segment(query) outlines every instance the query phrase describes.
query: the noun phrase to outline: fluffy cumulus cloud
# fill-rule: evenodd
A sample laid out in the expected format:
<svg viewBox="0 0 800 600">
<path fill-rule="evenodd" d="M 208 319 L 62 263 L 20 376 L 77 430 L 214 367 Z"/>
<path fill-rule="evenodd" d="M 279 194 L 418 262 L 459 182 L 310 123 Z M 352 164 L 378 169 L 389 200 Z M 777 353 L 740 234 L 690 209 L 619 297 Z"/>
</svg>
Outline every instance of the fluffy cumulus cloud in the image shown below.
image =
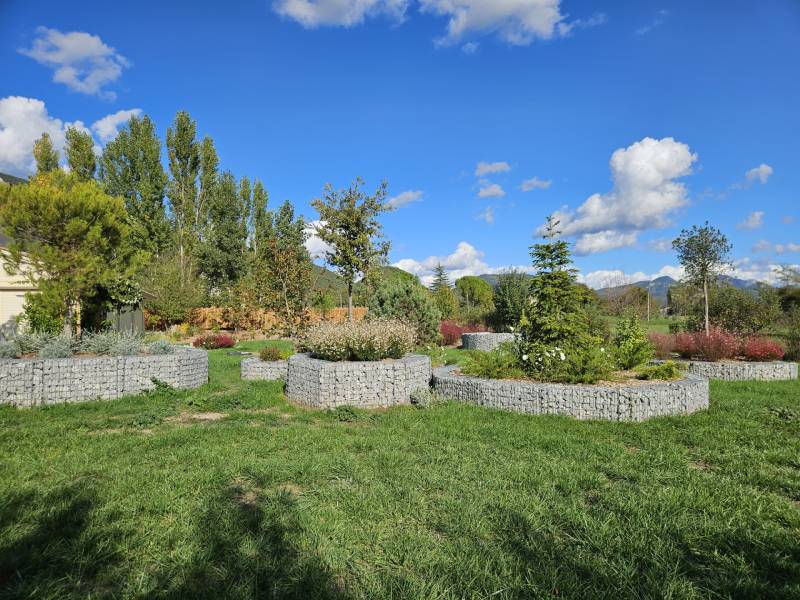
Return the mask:
<svg viewBox="0 0 800 600">
<path fill-rule="evenodd" d="M 754 244 L 751 250 L 755 253 L 766 252 L 774 252 L 777 254 L 800 253 L 800 244 L 792 242 L 786 243 L 780 243 L 774 244 L 767 240 L 763 240 L 763 239 Z"/>
<path fill-rule="evenodd" d="M 507 172 L 511 170 L 510 166 L 506 161 L 490 162 L 492 163 L 481 161 L 476 165 L 475 174 L 476 177 L 483 177 L 489 174 Z"/>
<path fill-rule="evenodd" d="M 460 241 L 453 253 L 443 256 L 430 256 L 422 260 L 407 258 L 398 261 L 392 265 L 418 276 L 425 285 L 429 284 L 433 280 L 432 272 L 440 264 L 444 267 L 452 280 L 468 275 L 477 275 L 490 272 L 490 268 L 484 260 L 485 253 L 477 249 L 466 241 Z"/>
<path fill-rule="evenodd" d="M 32 154 L 34 142 L 45 132 L 50 136 L 54 147 L 63 155 L 66 128 L 73 128 L 89 133 L 93 132 L 101 141 L 106 142 L 115 136 L 119 126 L 133 114 L 141 114 L 141 109 L 123 111 L 101 118 L 88 127 L 80 120 L 65 122 L 50 115 L 43 101 L 37 99 L 13 96 L 0 99 L 0 170 L 18 175 L 25 175 L 34 170 L 35 162 Z M 95 151 L 100 152 L 99 145 Z"/>
<path fill-rule="evenodd" d="M 673 213 L 688 203 L 686 185 L 676 180 L 690 174 L 692 165 L 697 159 L 697 155 L 685 144 L 671 138 L 655 139 L 647 137 L 627 147 L 616 150 L 610 160 L 610 165 L 613 187 L 610 192 L 593 194 L 574 211 L 564 207 L 553 215 L 560 221 L 560 229 L 565 236 L 587 236 L 603 233 L 607 239 L 623 239 L 622 233 L 627 232 L 626 240 L 631 244 L 636 242 L 636 233 L 644 230 L 668 226 Z M 587 237 L 583 244 L 589 245 L 592 238 Z M 540 235 L 544 232 L 543 226 L 536 232 Z"/>
<path fill-rule="evenodd" d="M 505 196 L 505 192 L 500 184 L 492 183 L 484 180 L 480 182 L 480 187 L 477 195 L 481 198 L 499 198 Z"/>
<path fill-rule="evenodd" d="M 317 234 L 317 227 L 323 222 L 318 220 L 308 222 L 304 231 L 307 237 L 306 239 L 305 246 L 313 260 L 317 260 L 324 259 L 328 252 L 332 250 L 332 247 L 328 244 L 320 239 Z"/>
<path fill-rule="evenodd" d="M 528 192 L 539 189 L 548 189 L 552 184 L 552 180 L 544 180 L 537 177 L 532 177 L 534 178 L 527 179 L 523 181 L 520 187 L 523 192 Z"/>
<path fill-rule="evenodd" d="M 747 230 L 754 230 L 762 227 L 763 223 L 764 211 L 753 211 L 746 217 L 744 221 L 740 222 L 737 226 L 738 229 Z"/>
<path fill-rule="evenodd" d="M 423 191 L 419 190 L 408 190 L 401 193 L 388 199 L 386 204 L 391 209 L 398 209 L 411 203 L 422 201 Z"/>
<path fill-rule="evenodd" d="M 668 276 L 676 280 L 680 280 L 684 274 L 684 270 L 681 266 L 665 265 L 658 271 L 650 274 L 640 271 L 631 273 L 627 273 L 621 270 L 598 270 L 578 275 L 578 281 L 594 289 L 619 286 L 641 281 L 651 281 L 659 277 Z"/>
<path fill-rule="evenodd" d="M 120 127 L 126 123 L 133 116 L 139 116 L 143 111 L 138 108 L 133 109 L 122 110 L 106 116 L 93 123 L 91 128 L 103 142 L 107 142 L 116 137 Z"/>
<path fill-rule="evenodd" d="M 625 232 L 602 231 L 595 233 L 585 234 L 579 238 L 574 248 L 576 255 L 586 255 L 595 253 L 608 251 L 614 249 L 630 246 L 636 243 L 637 237 L 636 232 Z"/>
<path fill-rule="evenodd" d="M 116 94 L 103 88 L 121 77 L 123 69 L 129 66 L 128 60 L 114 49 L 106 44 L 97 36 L 84 32 L 65 32 L 40 26 L 36 31 L 37 35 L 31 47 L 19 49 L 20 53 L 31 58 L 53 70 L 53 81 L 64 84 L 71 90 L 90 95 L 97 95 L 113 100 Z"/>
<path fill-rule="evenodd" d="M 753 182 L 757 181 L 765 185 L 774 172 L 773 168 L 767 164 L 763 163 L 756 167 L 751 169 L 746 172 L 745 177 L 748 182 Z"/>
<path fill-rule="evenodd" d="M 368 17 L 383 15 L 387 16 L 397 21 L 402 21 L 408 6 L 408 0 L 276 0 L 273 5 L 274 10 L 279 14 L 297 21 L 306 28 L 315 28 L 321 26 L 339 26 L 350 27 L 361 24 Z"/>
<path fill-rule="evenodd" d="M 755 259 L 748 257 L 744 257 L 735 261 L 727 274 L 742 279 L 763 282 L 774 285 L 779 283 L 782 265 L 767 259 Z M 800 268 L 800 265 L 792 264 L 794 265 L 785 265 L 793 268 Z"/>
</svg>

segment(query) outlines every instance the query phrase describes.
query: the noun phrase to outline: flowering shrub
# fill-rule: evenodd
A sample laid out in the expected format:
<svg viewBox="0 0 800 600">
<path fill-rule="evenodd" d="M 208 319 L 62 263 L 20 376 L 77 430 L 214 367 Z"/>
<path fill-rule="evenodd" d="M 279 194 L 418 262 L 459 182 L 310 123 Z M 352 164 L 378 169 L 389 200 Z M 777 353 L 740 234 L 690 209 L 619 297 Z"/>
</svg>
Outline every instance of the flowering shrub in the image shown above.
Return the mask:
<svg viewBox="0 0 800 600">
<path fill-rule="evenodd" d="M 697 354 L 697 346 L 695 342 L 694 334 L 687 332 L 680 332 L 675 335 L 673 339 L 673 350 L 678 353 L 681 358 L 688 359 Z"/>
<path fill-rule="evenodd" d="M 234 338 L 226 334 L 213 334 L 205 336 L 201 336 L 195 339 L 192 345 L 197 348 L 203 348 L 208 350 L 212 349 L 229 348 L 233 347 L 237 341 Z"/>
<path fill-rule="evenodd" d="M 445 320 L 440 323 L 440 332 L 442 339 L 444 345 L 456 345 L 460 340 L 462 334 L 467 333 L 480 332 L 485 331 L 485 328 L 479 325 L 461 325 L 449 320 Z"/>
<path fill-rule="evenodd" d="M 707 336 L 703 331 L 693 333 L 695 347 L 695 351 L 699 358 L 712 362 L 724 359 L 731 359 L 736 357 L 739 353 L 741 344 L 739 338 L 732 334 L 718 328 L 712 328 Z"/>
<path fill-rule="evenodd" d="M 301 340 L 301 348 L 311 353 L 312 357 L 333 361 L 375 361 L 387 358 L 401 358 L 414 347 L 416 340 L 415 328 L 399 320 L 378 318 L 359 322 L 336 323 L 324 322 L 310 328 Z"/>
<path fill-rule="evenodd" d="M 648 335 L 648 339 L 654 350 L 655 356 L 662 359 L 669 358 L 675 350 L 675 336 L 658 332 L 650 332 Z"/>
<path fill-rule="evenodd" d="M 775 341 L 769 338 L 763 337 L 752 337 L 745 340 L 741 349 L 742 354 L 747 360 L 754 361 L 765 361 L 778 360 L 782 359 L 785 353 L 784 349 Z"/>
</svg>

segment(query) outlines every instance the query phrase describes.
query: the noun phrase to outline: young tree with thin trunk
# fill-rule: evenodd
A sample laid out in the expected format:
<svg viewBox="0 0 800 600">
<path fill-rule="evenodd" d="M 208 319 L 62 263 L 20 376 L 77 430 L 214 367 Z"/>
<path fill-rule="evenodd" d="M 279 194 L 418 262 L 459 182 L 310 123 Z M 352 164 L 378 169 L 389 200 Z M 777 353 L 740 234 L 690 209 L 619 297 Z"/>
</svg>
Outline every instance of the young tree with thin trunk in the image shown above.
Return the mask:
<svg viewBox="0 0 800 600">
<path fill-rule="evenodd" d="M 54 148 L 49 134 L 45 132 L 41 137 L 34 142 L 33 153 L 36 164 L 36 174 L 38 175 L 54 171 L 59 168 L 59 154 Z"/>
<path fill-rule="evenodd" d="M 73 127 L 68 127 L 66 131 L 66 145 L 65 150 L 66 158 L 70 171 L 83 181 L 87 181 L 93 179 L 96 172 L 97 162 L 94 150 L 94 142 L 90 133 Z"/>
<path fill-rule="evenodd" d="M 703 227 L 694 226 L 690 229 L 684 229 L 672 244 L 678 255 L 679 260 L 686 272 L 686 276 L 689 282 L 702 288 L 703 294 L 705 331 L 708 336 L 710 332 L 709 311 L 709 287 L 722 271 L 731 262 L 729 257 L 732 246 L 725 235 L 718 229 L 711 226 L 707 221 Z"/>
<path fill-rule="evenodd" d="M 156 134 L 153 122 L 146 116 L 139 118 L 134 116 L 105 147 L 100 162 L 99 178 L 108 194 L 123 197 L 130 220 L 132 237 L 135 244 L 154 255 L 160 255 L 171 246 L 171 230 L 164 206 L 164 200 L 167 184 L 167 177 L 161 162 L 161 143 Z"/>
<path fill-rule="evenodd" d="M 362 180 L 358 178 L 348 189 L 336 191 L 330 184 L 325 186 L 323 199 L 313 199 L 312 206 L 318 211 L 320 218 L 315 230 L 318 237 L 331 248 L 326 253 L 326 262 L 338 271 L 346 283 L 348 291 L 348 320 L 353 321 L 353 286 L 358 276 L 364 276 L 388 254 L 390 243 L 383 239 L 382 228 L 378 218 L 381 214 L 390 210 L 385 203 L 388 186 L 386 181 L 382 182 L 373 195 L 367 195 L 361 191 Z"/>
</svg>

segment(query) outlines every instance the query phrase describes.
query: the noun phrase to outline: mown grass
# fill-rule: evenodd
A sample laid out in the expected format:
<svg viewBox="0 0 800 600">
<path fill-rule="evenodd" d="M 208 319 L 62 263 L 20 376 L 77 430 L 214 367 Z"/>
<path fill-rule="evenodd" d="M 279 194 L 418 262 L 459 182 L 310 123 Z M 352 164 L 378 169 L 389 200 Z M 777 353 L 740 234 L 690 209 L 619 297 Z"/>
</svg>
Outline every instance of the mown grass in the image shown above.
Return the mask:
<svg viewBox="0 0 800 600">
<path fill-rule="evenodd" d="M 711 383 L 712 405 L 708 411 L 685 417 L 655 419 L 643 424 L 583 422 L 557 417 L 531 417 L 449 403 L 422 410 L 406 407 L 373 413 L 311 411 L 286 403 L 279 383 L 241 382 L 237 357 L 220 350 L 211 352 L 211 383 L 198 391 L 163 391 L 124 400 L 26 410 L 0 409 L 0 596 L 12 598 L 595 598 L 800 597 L 800 383 Z"/>
<path fill-rule="evenodd" d="M 640 321 L 643 328 L 646 332 L 650 332 L 669 333 L 669 324 L 675 320 L 668 317 L 654 316 L 649 320 L 642 318 Z M 610 316 L 611 315 L 605 317 L 613 334 L 614 332 L 621 318 L 622 317 Z"/>
</svg>

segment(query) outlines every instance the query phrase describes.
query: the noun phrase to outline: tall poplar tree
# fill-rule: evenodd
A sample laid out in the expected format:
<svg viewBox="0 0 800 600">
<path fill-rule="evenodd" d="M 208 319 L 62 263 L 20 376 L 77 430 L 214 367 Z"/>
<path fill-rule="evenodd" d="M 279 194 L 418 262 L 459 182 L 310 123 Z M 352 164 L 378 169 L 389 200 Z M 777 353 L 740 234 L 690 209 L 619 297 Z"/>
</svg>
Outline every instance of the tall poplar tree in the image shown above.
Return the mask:
<svg viewBox="0 0 800 600">
<path fill-rule="evenodd" d="M 36 171 L 37 175 L 51 172 L 59 169 L 59 154 L 54 148 L 50 137 L 48 133 L 44 132 L 41 137 L 34 142 L 33 153 L 36 163 Z"/>
<path fill-rule="evenodd" d="M 100 162 L 100 178 L 109 194 L 123 197 L 130 220 L 132 239 L 138 247 L 157 255 L 163 253 L 171 244 L 171 228 L 165 212 L 164 199 L 167 183 L 167 177 L 161 162 L 161 144 L 156 134 L 154 125 L 148 116 L 138 118 L 134 116 L 105 147 Z"/>
<path fill-rule="evenodd" d="M 201 162 L 200 147 L 196 140 L 196 124 L 185 111 L 179 111 L 172 126 L 167 130 L 166 141 L 170 176 L 168 191 L 174 221 L 176 242 L 181 266 L 181 272 L 184 279 L 191 268 L 191 254 L 195 246 L 195 233 L 197 220 L 198 194 L 197 181 Z"/>
<path fill-rule="evenodd" d="M 79 130 L 73 127 L 68 127 L 66 131 L 66 144 L 65 151 L 67 163 L 71 172 L 75 174 L 80 180 L 87 181 L 93 179 L 96 172 L 97 162 L 94 150 L 94 142 L 90 133 Z"/>
<path fill-rule="evenodd" d="M 209 207 L 219 181 L 219 174 L 218 170 L 219 160 L 212 138 L 205 136 L 200 144 L 199 149 L 199 188 L 193 212 L 193 218 L 191 226 L 192 232 L 192 239 L 197 242 L 202 241 L 207 233 Z"/>
<path fill-rule="evenodd" d="M 253 188 L 253 241 L 252 245 L 254 253 L 258 253 L 261 243 L 265 236 L 266 226 L 268 215 L 267 211 L 268 201 L 268 194 L 261 181 L 256 179 Z"/>
</svg>

